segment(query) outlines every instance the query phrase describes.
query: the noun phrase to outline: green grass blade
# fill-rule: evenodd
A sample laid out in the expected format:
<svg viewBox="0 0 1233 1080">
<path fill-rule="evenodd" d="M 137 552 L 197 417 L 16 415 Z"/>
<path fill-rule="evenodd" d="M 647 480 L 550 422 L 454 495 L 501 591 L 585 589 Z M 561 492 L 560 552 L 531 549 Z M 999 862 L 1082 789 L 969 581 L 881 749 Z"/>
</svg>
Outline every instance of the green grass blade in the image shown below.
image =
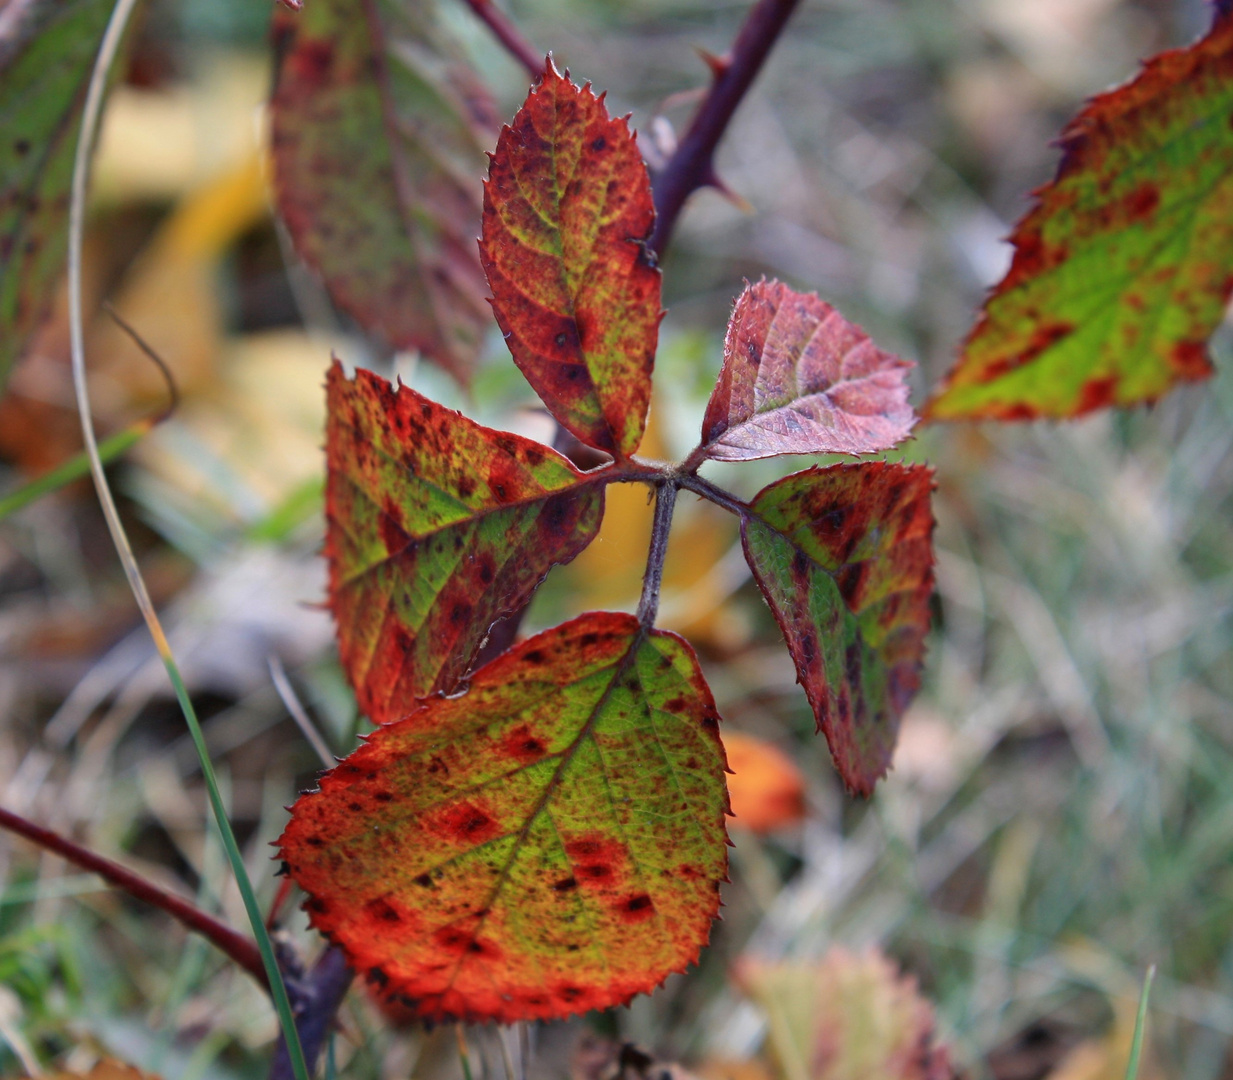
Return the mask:
<svg viewBox="0 0 1233 1080">
<path fill-rule="evenodd" d="M 0 497 L 0 521 L 48 494 L 90 474 L 90 458 L 88 452 L 84 450 L 72 458 L 7 495 Z M 104 463 L 109 463 L 125 453 L 152 429 L 153 423 L 149 420 L 141 420 L 104 440 L 98 444 L 99 459 Z"/>
<path fill-rule="evenodd" d="M 1136 1080 L 1141 1057 L 1146 1021 L 1149 997 L 1156 970 L 1155 965 L 1150 965 L 1147 971 L 1142 991 L 1133 1034 L 1130 1057 L 1128 1063 L 1126 1075 L 1126 1080 Z"/>
</svg>

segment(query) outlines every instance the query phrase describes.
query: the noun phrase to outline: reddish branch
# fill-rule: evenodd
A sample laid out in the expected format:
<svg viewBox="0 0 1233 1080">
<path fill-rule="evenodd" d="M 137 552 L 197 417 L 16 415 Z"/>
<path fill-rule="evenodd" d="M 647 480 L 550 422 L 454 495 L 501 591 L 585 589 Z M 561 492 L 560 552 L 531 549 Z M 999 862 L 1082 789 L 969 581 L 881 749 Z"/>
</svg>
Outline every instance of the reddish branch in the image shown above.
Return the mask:
<svg viewBox="0 0 1233 1080">
<path fill-rule="evenodd" d="M 230 928 L 185 900 L 161 888 L 122 866 L 90 851 L 68 839 L 34 824 L 10 811 L 0 808 L 0 827 L 18 834 L 45 849 L 56 853 L 75 865 L 96 874 L 115 887 L 164 911 L 190 930 L 199 933 L 264 986 L 268 984 L 261 957 L 255 942 Z"/>
<path fill-rule="evenodd" d="M 490 0 L 466 0 L 469 6 L 481 21 L 485 23 L 494 35 L 512 56 L 526 68 L 533 80 L 538 78 L 544 69 L 544 54 L 539 52 L 524 39 L 518 30 L 503 12 Z"/>
<path fill-rule="evenodd" d="M 772 47 L 800 0 L 759 0 L 746 19 L 728 56 L 714 65 L 715 77 L 713 84 L 669 162 L 653 180 L 657 222 L 647 246 L 661 254 L 668 243 L 686 199 L 698 188 L 717 183 L 714 165 L 714 152 L 738 106 L 759 72 Z"/>
</svg>

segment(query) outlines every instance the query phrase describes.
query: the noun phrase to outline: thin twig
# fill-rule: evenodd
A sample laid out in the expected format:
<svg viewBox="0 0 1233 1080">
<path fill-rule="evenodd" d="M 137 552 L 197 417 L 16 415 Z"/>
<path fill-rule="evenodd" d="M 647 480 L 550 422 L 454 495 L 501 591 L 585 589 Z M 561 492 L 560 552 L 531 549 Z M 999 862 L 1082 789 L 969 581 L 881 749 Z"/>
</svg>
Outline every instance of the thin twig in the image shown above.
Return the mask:
<svg viewBox="0 0 1233 1080">
<path fill-rule="evenodd" d="M 123 866 L 93 852 L 57 833 L 39 826 L 8 810 L 0 808 L 0 826 L 62 857 L 76 866 L 94 873 L 120 890 L 165 912 L 189 929 L 203 936 L 265 987 L 268 983 L 259 952 L 254 941 L 235 931 L 188 901 L 165 890 Z"/>
<path fill-rule="evenodd" d="M 268 664 L 274 686 L 285 707 L 326 768 L 332 768 L 335 763 L 335 759 L 324 739 L 312 722 L 290 682 L 280 659 L 272 653 L 268 658 Z"/>
<path fill-rule="evenodd" d="M 102 307 L 117 325 L 158 369 L 165 379 L 168 389 L 168 402 L 163 411 L 157 415 L 155 422 L 160 422 L 168 418 L 176 412 L 180 403 L 179 389 L 172 372 L 165 361 L 129 322 L 123 318 L 109 301 L 103 300 Z"/>
<path fill-rule="evenodd" d="M 653 626 L 658 609 L 660 589 L 678 486 L 674 480 L 667 480 L 656 485 L 656 503 L 646 570 L 644 575 L 642 592 L 637 611 L 637 617 L 644 631 Z"/>
<path fill-rule="evenodd" d="M 544 72 L 545 62 L 545 54 L 538 51 L 522 37 L 521 33 L 507 16 L 490 0 L 466 0 L 466 2 L 479 19 L 485 23 L 493 34 L 509 53 L 515 59 L 527 70 L 534 81 Z"/>
<path fill-rule="evenodd" d="M 300 1047 L 291 1005 L 252 885 L 224 805 L 196 713 L 131 548 L 112 495 L 100 457 L 92 419 L 86 371 L 82 301 L 82 256 L 89 166 L 96 139 L 109 74 L 137 0 L 117 0 L 101 40 L 88 85 L 74 159 L 70 193 L 68 245 L 68 299 L 72 374 L 83 437 L 99 501 L 112 539 L 132 591 L 166 669 L 198 754 L 209 800 L 253 932 L 281 1027 L 288 1037 L 296 1080 L 309 1080 L 309 1072 Z"/>
<path fill-rule="evenodd" d="M 758 0 L 746 19 L 727 58 L 719 63 L 712 86 L 671 158 L 653 182 L 657 221 L 647 246 L 661 256 L 674 230 L 687 197 L 700 187 L 717 184 L 714 168 L 714 153 L 735 111 L 763 65 L 771 49 L 800 0 Z"/>
</svg>

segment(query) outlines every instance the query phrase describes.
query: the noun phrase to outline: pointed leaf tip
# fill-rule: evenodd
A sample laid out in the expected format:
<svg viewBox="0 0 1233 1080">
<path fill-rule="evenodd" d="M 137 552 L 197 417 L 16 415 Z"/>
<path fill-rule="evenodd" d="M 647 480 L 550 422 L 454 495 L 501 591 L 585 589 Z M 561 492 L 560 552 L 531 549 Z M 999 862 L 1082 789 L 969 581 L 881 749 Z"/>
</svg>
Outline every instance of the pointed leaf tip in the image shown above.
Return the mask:
<svg viewBox="0 0 1233 1080">
<path fill-rule="evenodd" d="M 696 960 L 718 909 L 719 885 L 726 875 L 724 757 L 714 702 L 688 645 L 673 634 L 643 630 L 629 614 L 591 613 L 525 641 L 476 673 L 466 696 L 428 699 L 402 721 L 385 727 L 322 780 L 320 792 L 301 798 L 279 843 L 294 878 L 308 892 L 310 921 L 341 946 L 381 999 L 409 1018 L 500 1022 L 559 1017 L 624 1003 Z"/>
<path fill-rule="evenodd" d="M 559 74 L 549 58 L 543 76 L 509 126 L 502 130 L 485 185 L 481 258 L 493 296 L 492 307 L 514 359 L 554 417 L 584 443 L 610 453 L 627 456 L 636 449 L 644 429 L 660 315 L 660 273 L 643 258 L 641 242 L 649 235 L 655 218 L 649 177 L 626 121 L 611 118 L 599 97 Z"/>
<path fill-rule="evenodd" d="M 1037 192 L 1037 203 L 1011 234 L 1015 254 L 1009 272 L 989 296 L 950 374 L 923 411 L 930 420 L 1067 418 L 1108 406 L 1127 407 L 1154 401 L 1180 382 L 1208 379 L 1213 370 L 1206 348 L 1233 292 L 1233 79 L 1233 6 L 1221 0 L 1210 32 L 1191 47 L 1164 52 L 1148 60 L 1136 79 L 1092 99 L 1062 133 L 1063 156 L 1055 179 Z"/>
<path fill-rule="evenodd" d="M 757 583 L 782 630 L 803 687 L 844 782 L 854 794 L 869 795 L 890 764 L 901 718 L 919 685 L 933 584 L 931 470 L 925 467 L 873 462 L 802 471 L 768 486 L 756 496 L 741 527 L 745 552 Z"/>
<path fill-rule="evenodd" d="M 747 460 L 783 454 L 820 453 L 866 454 L 886 450 L 907 437 L 915 421 L 904 375 L 914 365 L 877 348 L 866 334 L 815 295 L 798 293 L 777 281 L 763 280 L 748 286 L 736 302 L 725 342 L 723 366 L 704 418 L 701 449 L 713 460 Z"/>
<path fill-rule="evenodd" d="M 554 564 L 571 561 L 595 536 L 602 516 L 603 486 L 587 482 L 565 458 L 537 442 L 484 427 L 416 393 L 361 369 L 351 381 L 336 361 L 327 377 L 327 553 L 330 569 L 330 605 L 336 617 L 341 658 L 365 714 L 379 724 L 399 718 L 429 692 L 454 689 L 495 621 L 526 603 Z"/>
</svg>

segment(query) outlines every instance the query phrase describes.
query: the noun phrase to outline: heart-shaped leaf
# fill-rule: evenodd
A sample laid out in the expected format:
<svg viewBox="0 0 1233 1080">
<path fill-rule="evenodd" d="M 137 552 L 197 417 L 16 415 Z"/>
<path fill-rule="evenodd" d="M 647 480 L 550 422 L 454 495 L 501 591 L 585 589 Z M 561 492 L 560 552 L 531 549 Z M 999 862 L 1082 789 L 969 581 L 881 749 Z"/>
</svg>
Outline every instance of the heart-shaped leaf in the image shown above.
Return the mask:
<svg viewBox="0 0 1233 1080">
<path fill-rule="evenodd" d="M 96 53 L 112 7 L 110 0 L 31 0 L 6 7 L 0 25 L 0 175 L 0 389 L 47 310 L 55 287 L 65 269 L 69 191 L 82 105 Z"/>
<path fill-rule="evenodd" d="M 414 1017 L 430 1020 L 502 1021 L 559 1017 L 623 1003 L 694 961 L 708 937 L 726 870 L 724 759 L 715 706 L 690 647 L 674 634 L 645 630 L 628 614 L 591 613 L 536 636 L 477 671 L 465 695 L 429 699 L 402 721 L 380 729 L 297 803 L 279 845 L 293 877 L 308 892 L 310 921 L 346 951 L 351 962 L 386 1002 Z"/>
<path fill-rule="evenodd" d="M 1212 373 L 1206 342 L 1222 319 L 1233 288 L 1233 83 L 1233 8 L 1220 4 L 1210 33 L 1191 47 L 1159 54 L 1129 84 L 1095 97 L 1062 133 L 1064 154 L 1056 179 L 1038 192 L 1038 204 L 1014 230 L 1015 255 L 1009 272 L 990 296 L 948 380 L 924 411 L 934 419 L 1068 417 L 1109 405 L 1127 406 L 1154 401 L 1180 381 L 1205 379 Z"/>
<path fill-rule="evenodd" d="M 904 375 L 913 365 L 877 348 L 863 330 L 813 294 L 798 293 L 779 282 L 763 280 L 746 288 L 736 303 L 727 332 L 722 371 L 704 416 L 701 448 L 707 458 L 730 461 L 763 458 L 781 454 L 830 453 L 865 454 L 885 450 L 906 438 L 915 422 Z"/>
<path fill-rule="evenodd" d="M 643 244 L 653 225 L 654 213 L 649 178 L 626 120 L 610 118 L 601 97 L 561 76 L 549 60 L 540 81 L 498 141 L 485 188 L 481 257 L 493 294 L 493 308 L 514 359 L 555 418 L 585 444 L 619 455 L 632 454 L 644 431 L 660 317 L 660 273 L 647 258 Z"/>
<path fill-rule="evenodd" d="M 333 301 L 369 331 L 397 348 L 416 348 L 465 380 L 490 325 L 474 238 L 479 227 L 479 183 L 484 151 L 497 127 L 495 107 L 479 78 L 462 62 L 438 23 L 432 0 L 317 0 L 295 14 L 277 13 L 274 34 L 279 62 L 270 112 L 277 206 L 300 256 L 320 274 Z"/>
<path fill-rule="evenodd" d="M 889 766 L 902 715 L 918 687 L 933 584 L 931 491 L 932 471 L 925 467 L 873 462 L 802 471 L 766 487 L 755 498 L 742 527 L 746 559 L 782 630 L 802 684 L 844 782 L 853 793 L 868 795 Z"/>
<path fill-rule="evenodd" d="M 524 438 L 486 428 L 402 386 L 397 388 L 366 370 L 350 381 L 335 362 L 327 379 L 327 554 L 330 566 L 330 603 L 336 619 L 342 661 L 364 712 L 378 724 L 399 718 L 431 691 L 452 689 L 466 671 L 495 620 L 525 605 L 554 564 L 568 562 L 593 539 L 602 518 L 603 487 L 587 480 L 554 450 Z"/>
</svg>

